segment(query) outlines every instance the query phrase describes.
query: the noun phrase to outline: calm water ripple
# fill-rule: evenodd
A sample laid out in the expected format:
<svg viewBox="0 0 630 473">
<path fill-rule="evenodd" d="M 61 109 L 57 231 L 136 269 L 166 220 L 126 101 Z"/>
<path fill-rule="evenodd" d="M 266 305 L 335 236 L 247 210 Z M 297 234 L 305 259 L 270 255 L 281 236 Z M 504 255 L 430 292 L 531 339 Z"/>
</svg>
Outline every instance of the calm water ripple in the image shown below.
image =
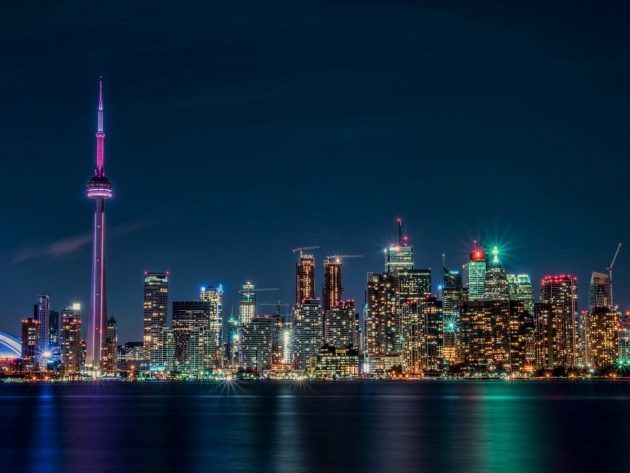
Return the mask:
<svg viewBox="0 0 630 473">
<path fill-rule="evenodd" d="M 66 473 L 137 472 L 445 472 L 630 472 L 630 382 L 545 382 L 456 381 L 390 382 L 369 382 L 341 383 L 290 383 L 252 382 L 213 384 L 142 383 L 0 384 L 0 410 L 3 428 L 0 446 L 0 472 Z"/>
</svg>

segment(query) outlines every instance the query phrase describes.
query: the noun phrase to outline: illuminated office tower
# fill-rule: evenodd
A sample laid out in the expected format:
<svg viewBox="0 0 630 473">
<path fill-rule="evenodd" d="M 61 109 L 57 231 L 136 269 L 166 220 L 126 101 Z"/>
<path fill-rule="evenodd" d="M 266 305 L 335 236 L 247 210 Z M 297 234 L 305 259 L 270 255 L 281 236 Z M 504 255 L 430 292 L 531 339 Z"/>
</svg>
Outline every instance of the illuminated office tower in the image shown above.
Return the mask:
<svg viewBox="0 0 630 473">
<path fill-rule="evenodd" d="M 589 288 L 588 311 L 591 312 L 596 308 L 605 307 L 609 307 L 609 276 L 606 274 L 597 272 L 593 272 L 592 275 Z"/>
<path fill-rule="evenodd" d="M 300 256 L 297 264 L 296 265 L 296 305 L 302 304 L 303 300 L 315 300 L 315 261 L 313 255 L 304 254 L 300 251 Z"/>
<path fill-rule="evenodd" d="M 509 361 L 512 374 L 521 375 L 532 374 L 536 364 L 536 349 L 534 327 L 534 316 L 526 308 L 525 302 L 520 300 L 510 300 L 509 334 L 510 346 L 510 357 Z"/>
<path fill-rule="evenodd" d="M 537 359 L 540 367 L 552 369 L 556 367 L 570 367 L 577 366 L 578 358 L 578 348 L 577 325 L 578 314 L 577 307 L 577 279 L 568 275 L 548 276 L 543 279 L 540 294 L 540 302 L 535 309 L 536 313 L 537 347 Z"/>
<path fill-rule="evenodd" d="M 40 353 L 41 324 L 39 320 L 32 318 L 28 318 L 22 321 L 22 345 L 21 358 L 26 364 L 28 369 L 31 369 L 36 366 Z"/>
<path fill-rule="evenodd" d="M 518 275 L 508 274 L 507 277 L 510 294 L 510 300 L 517 300 L 523 302 L 525 310 L 533 317 L 534 315 L 534 293 L 532 283 L 529 275 L 523 274 Z"/>
<path fill-rule="evenodd" d="M 586 317 L 587 363 L 593 368 L 600 369 L 613 364 L 619 360 L 619 327 L 620 313 L 612 307 L 595 307 L 592 311 L 588 312 Z"/>
<path fill-rule="evenodd" d="M 323 322 L 321 314 L 321 308 L 319 300 L 315 299 L 306 299 L 300 304 L 295 304 L 293 316 L 293 348 L 295 369 L 300 370 L 304 370 L 310 368 L 320 348 L 323 344 Z"/>
<path fill-rule="evenodd" d="M 50 349 L 50 302 L 49 295 L 45 294 L 40 294 L 38 297 L 38 301 L 35 307 L 35 319 L 40 322 L 40 335 L 39 339 L 40 343 L 39 349 L 39 353 L 42 354 L 46 352 Z"/>
<path fill-rule="evenodd" d="M 486 277 L 486 251 L 476 248 L 470 253 L 470 261 L 463 266 L 462 271 L 462 286 L 467 292 L 467 301 L 479 301 L 484 299 L 484 292 Z"/>
<path fill-rule="evenodd" d="M 624 365 L 630 365 L 630 311 L 627 311 L 621 318 L 619 330 L 619 362 Z"/>
<path fill-rule="evenodd" d="M 251 369 L 258 373 L 271 368 L 272 360 L 273 335 L 274 327 L 274 318 L 270 316 L 253 317 L 250 322 L 243 326 L 242 331 L 242 367 L 246 369 Z"/>
<path fill-rule="evenodd" d="M 102 349 L 101 366 L 101 371 L 106 374 L 114 374 L 117 370 L 118 352 L 117 322 L 113 316 L 109 317 L 107 325 L 107 332 L 105 342 Z"/>
<path fill-rule="evenodd" d="M 65 308 L 62 312 L 61 345 L 62 351 L 62 359 L 65 373 L 70 374 L 80 372 L 82 355 L 81 351 L 81 331 L 80 304 L 75 304 Z"/>
<path fill-rule="evenodd" d="M 151 364 L 157 364 L 157 342 L 156 338 L 163 328 L 167 328 L 168 318 L 168 286 L 169 272 L 144 272 L 144 349 L 145 357 L 149 359 Z"/>
<path fill-rule="evenodd" d="M 486 272 L 484 286 L 483 300 L 488 301 L 510 301 L 510 292 L 507 278 L 502 265 L 499 260 L 499 249 L 495 246 L 492 250 L 492 257 L 486 264 Z"/>
<path fill-rule="evenodd" d="M 367 283 L 366 299 L 365 324 L 366 333 L 365 338 L 366 346 L 364 347 L 370 359 L 401 352 L 402 348 L 401 323 L 400 307 L 398 302 L 399 286 L 399 279 L 392 273 L 374 274 L 369 272 Z"/>
<path fill-rule="evenodd" d="M 444 331 L 442 309 L 442 301 L 438 301 L 436 297 L 428 297 L 420 303 L 421 311 L 421 316 L 424 320 L 425 334 L 424 338 L 425 344 L 422 363 L 424 369 L 431 371 L 435 371 L 440 369 L 443 358 L 443 335 Z"/>
<path fill-rule="evenodd" d="M 456 357 L 459 362 L 478 368 L 485 368 L 493 362 L 492 357 L 492 328 L 486 308 L 486 304 L 482 301 L 465 301 L 462 305 L 459 319 L 456 328 Z"/>
<path fill-rule="evenodd" d="M 356 333 L 355 319 L 356 309 L 354 300 L 338 301 L 335 306 L 325 312 L 325 343 L 337 347 L 345 347 L 354 345 L 355 331 Z"/>
<path fill-rule="evenodd" d="M 199 301 L 173 301 L 172 308 L 172 314 L 173 320 L 172 324 L 175 355 L 175 362 L 180 369 L 185 369 L 188 365 L 189 359 L 194 355 L 196 365 L 202 365 L 203 353 L 207 353 L 208 351 L 204 344 L 208 338 L 209 322 L 212 310 L 210 301 L 204 300 Z M 194 339 L 191 348 L 191 338 L 195 330 Z"/>
<path fill-rule="evenodd" d="M 239 320 L 241 325 L 244 325 L 250 322 L 256 315 L 256 293 L 254 284 L 250 282 L 246 282 L 239 291 Z"/>
<path fill-rule="evenodd" d="M 399 300 L 402 304 L 407 301 L 421 301 L 430 296 L 431 296 L 431 269 L 401 269 L 396 272 L 399 282 Z"/>
<path fill-rule="evenodd" d="M 403 371 L 407 374 L 414 375 L 421 375 L 425 367 L 422 361 L 426 361 L 426 322 L 422 312 L 422 303 L 415 301 L 408 301 L 400 305 L 401 319 Z"/>
<path fill-rule="evenodd" d="M 86 344 L 86 353 L 85 366 L 94 370 L 100 369 L 101 363 L 101 352 L 107 331 L 107 303 L 105 249 L 105 200 L 112 197 L 112 185 L 104 170 L 104 142 L 102 81 L 101 79 L 99 92 L 96 158 L 95 174 L 87 184 L 87 197 L 95 200 L 95 206 L 93 235 L 93 255 L 90 308 L 88 319 L 88 328 Z"/>
<path fill-rule="evenodd" d="M 53 310 L 49 310 L 49 347 L 55 347 L 59 346 L 60 315 L 59 312 Z"/>
<path fill-rule="evenodd" d="M 200 296 L 200 300 L 210 302 L 210 314 L 207 328 L 210 336 L 212 367 L 214 369 L 218 369 L 223 367 L 223 287 L 220 283 L 217 287 L 209 286 L 201 288 Z"/>
<path fill-rule="evenodd" d="M 398 241 L 392 244 L 388 247 L 384 249 L 385 263 L 385 273 L 392 273 L 398 270 L 414 270 L 414 261 L 413 246 L 409 246 L 407 236 L 402 236 L 402 223 L 401 218 L 397 219 L 398 227 Z"/>
<path fill-rule="evenodd" d="M 446 268 L 443 268 L 444 275 L 442 305 L 443 303 L 443 324 L 444 328 L 443 339 L 444 337 L 443 354 L 444 360 L 450 364 L 454 364 L 456 360 L 456 325 L 464 298 L 461 274 L 457 271 L 450 271 Z"/>
<path fill-rule="evenodd" d="M 338 302 L 342 300 L 342 295 L 343 291 L 342 284 L 342 258 L 331 258 L 324 261 L 324 275 L 323 298 L 323 311 L 326 312 L 335 306 Z"/>
<path fill-rule="evenodd" d="M 293 352 L 292 344 L 293 340 L 292 324 L 284 316 L 274 316 L 275 320 L 272 343 L 272 363 L 276 365 L 283 365 L 284 367 L 288 367 L 292 364 Z"/>
</svg>

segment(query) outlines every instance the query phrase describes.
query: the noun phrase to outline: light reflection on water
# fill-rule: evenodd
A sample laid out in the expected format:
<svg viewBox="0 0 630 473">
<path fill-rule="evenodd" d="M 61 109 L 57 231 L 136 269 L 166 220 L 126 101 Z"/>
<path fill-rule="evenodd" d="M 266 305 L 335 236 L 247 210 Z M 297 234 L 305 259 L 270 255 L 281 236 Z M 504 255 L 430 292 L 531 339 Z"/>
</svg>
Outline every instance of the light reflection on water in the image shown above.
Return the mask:
<svg viewBox="0 0 630 473">
<path fill-rule="evenodd" d="M 489 381 L 419 382 L 369 382 L 296 384 L 278 383 L 170 384 L 166 383 L 0 384 L 0 411 L 3 428 L 0 449 L 0 471 L 101 473 L 114 471 L 189 472 L 248 472 L 252 471 L 309 472 L 395 471 L 400 472 L 485 472 L 630 471 L 624 450 L 630 435 L 630 383 L 494 382 Z"/>
</svg>

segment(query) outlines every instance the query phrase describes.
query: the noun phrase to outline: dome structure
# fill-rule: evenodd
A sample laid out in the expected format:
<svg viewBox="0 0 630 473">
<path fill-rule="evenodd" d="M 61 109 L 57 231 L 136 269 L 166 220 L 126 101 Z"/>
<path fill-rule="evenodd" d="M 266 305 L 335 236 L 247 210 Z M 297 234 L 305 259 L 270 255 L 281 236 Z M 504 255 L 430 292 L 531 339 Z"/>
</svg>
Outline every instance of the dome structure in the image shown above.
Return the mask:
<svg viewBox="0 0 630 473">
<path fill-rule="evenodd" d="M 7 334 L 3 332 L 0 332 L 0 359 L 11 359 L 20 358 L 21 354 L 22 344 L 20 340 Z"/>
</svg>

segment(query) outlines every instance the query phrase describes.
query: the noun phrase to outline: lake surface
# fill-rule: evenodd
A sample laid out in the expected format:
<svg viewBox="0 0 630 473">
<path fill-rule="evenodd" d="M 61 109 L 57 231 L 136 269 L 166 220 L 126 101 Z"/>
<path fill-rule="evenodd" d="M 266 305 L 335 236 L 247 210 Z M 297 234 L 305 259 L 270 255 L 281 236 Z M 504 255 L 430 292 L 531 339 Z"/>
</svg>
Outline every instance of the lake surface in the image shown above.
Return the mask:
<svg viewBox="0 0 630 473">
<path fill-rule="evenodd" d="M 390 382 L 367 381 L 346 383 L 237 382 L 218 384 L 138 383 L 103 382 L 68 384 L 0 384 L 0 417 L 2 425 L 0 448 L 0 472 L 178 472 L 539 472 L 630 472 L 630 382 L 582 381 L 571 382 L 545 381 L 436 381 Z"/>
</svg>

